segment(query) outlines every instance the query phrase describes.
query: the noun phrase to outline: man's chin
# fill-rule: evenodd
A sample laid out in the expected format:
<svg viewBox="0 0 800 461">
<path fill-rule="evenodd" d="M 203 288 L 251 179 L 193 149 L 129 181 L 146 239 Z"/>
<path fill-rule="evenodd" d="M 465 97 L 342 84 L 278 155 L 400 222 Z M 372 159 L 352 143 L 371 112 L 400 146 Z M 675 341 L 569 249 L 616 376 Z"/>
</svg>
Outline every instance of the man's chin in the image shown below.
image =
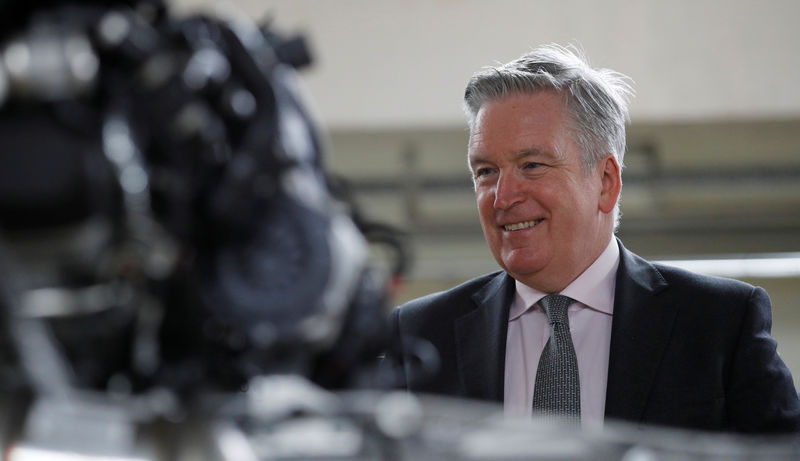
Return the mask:
<svg viewBox="0 0 800 461">
<path fill-rule="evenodd" d="M 517 280 L 524 281 L 534 278 L 541 273 L 545 266 L 542 261 L 528 259 L 524 260 L 520 260 L 520 258 L 506 258 L 501 265 L 509 274 Z"/>
</svg>

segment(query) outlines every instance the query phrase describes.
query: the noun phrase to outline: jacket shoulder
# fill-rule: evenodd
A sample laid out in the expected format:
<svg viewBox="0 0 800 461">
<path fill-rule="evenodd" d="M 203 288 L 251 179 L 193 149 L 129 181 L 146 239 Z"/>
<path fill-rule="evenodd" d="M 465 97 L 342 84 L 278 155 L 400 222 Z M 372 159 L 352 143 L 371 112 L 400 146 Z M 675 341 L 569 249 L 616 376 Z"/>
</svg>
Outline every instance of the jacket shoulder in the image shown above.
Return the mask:
<svg viewBox="0 0 800 461">
<path fill-rule="evenodd" d="M 684 290 L 693 292 L 700 296 L 705 295 L 718 297 L 747 298 L 758 288 L 750 284 L 739 280 L 716 276 L 697 273 L 661 262 L 663 263 L 653 263 L 653 265 L 670 287 L 678 287 Z"/>
</svg>

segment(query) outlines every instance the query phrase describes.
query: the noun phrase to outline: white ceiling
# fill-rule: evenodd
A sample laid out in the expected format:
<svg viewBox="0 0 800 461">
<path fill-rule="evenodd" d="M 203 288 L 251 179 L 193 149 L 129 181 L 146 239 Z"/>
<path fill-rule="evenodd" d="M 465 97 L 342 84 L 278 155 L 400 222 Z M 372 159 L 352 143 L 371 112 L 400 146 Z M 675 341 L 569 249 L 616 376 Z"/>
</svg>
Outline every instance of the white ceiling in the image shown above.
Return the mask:
<svg viewBox="0 0 800 461">
<path fill-rule="evenodd" d="M 612 68 L 633 77 L 638 95 L 632 103 L 632 121 L 666 121 L 794 118 L 800 116 L 800 27 L 800 2 L 793 0 L 645 0 L 565 1 L 523 0 L 482 1 L 478 0 L 240 0 L 226 3 L 256 19 L 272 16 L 277 27 L 286 32 L 304 32 L 316 56 L 315 67 L 303 75 L 326 125 L 332 129 L 447 127 L 463 124 L 460 103 L 463 86 L 472 73 L 483 66 L 511 60 L 537 44 L 552 42 L 581 44 L 596 66 Z M 212 10 L 217 0 L 179 0 L 170 2 L 175 10 Z"/>
</svg>

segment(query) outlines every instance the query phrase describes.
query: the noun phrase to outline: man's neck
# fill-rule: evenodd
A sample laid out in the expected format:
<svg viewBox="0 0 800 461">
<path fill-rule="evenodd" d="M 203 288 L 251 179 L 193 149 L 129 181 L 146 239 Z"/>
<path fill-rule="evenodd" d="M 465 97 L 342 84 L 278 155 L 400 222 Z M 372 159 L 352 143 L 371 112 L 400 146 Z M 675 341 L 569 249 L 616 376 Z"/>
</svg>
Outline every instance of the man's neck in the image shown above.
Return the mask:
<svg viewBox="0 0 800 461">
<path fill-rule="evenodd" d="M 525 277 L 518 280 L 519 282 L 544 293 L 559 293 L 581 276 L 588 268 L 592 266 L 611 244 L 616 244 L 613 234 L 600 245 L 595 245 L 590 253 L 591 257 L 585 259 L 583 264 L 576 266 L 577 269 L 564 275 L 564 274 L 557 274 L 551 279 L 544 277 Z"/>
</svg>

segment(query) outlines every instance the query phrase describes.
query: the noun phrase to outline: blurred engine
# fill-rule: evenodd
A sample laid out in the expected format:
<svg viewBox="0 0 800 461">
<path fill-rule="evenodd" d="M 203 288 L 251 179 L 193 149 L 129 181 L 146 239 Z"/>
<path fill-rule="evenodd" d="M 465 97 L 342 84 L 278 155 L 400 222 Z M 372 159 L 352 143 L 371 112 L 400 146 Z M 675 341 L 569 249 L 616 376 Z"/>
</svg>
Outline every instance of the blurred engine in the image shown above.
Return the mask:
<svg viewBox="0 0 800 461">
<path fill-rule="evenodd" d="M 160 1 L 4 3 L 0 69 L 0 269 L 3 341 L 2 386 L 10 390 L 28 389 L 47 395 L 73 388 L 135 393 L 161 386 L 186 397 L 200 392 L 241 390 L 255 376 L 277 373 L 299 374 L 327 387 L 350 386 L 381 348 L 387 277 L 368 261 L 369 224 L 356 218 L 353 204 L 333 195 L 323 165 L 323 143 L 300 95 L 295 70 L 311 61 L 302 38 L 287 39 L 234 14 L 220 20 L 201 15 L 176 19 Z"/>
</svg>

